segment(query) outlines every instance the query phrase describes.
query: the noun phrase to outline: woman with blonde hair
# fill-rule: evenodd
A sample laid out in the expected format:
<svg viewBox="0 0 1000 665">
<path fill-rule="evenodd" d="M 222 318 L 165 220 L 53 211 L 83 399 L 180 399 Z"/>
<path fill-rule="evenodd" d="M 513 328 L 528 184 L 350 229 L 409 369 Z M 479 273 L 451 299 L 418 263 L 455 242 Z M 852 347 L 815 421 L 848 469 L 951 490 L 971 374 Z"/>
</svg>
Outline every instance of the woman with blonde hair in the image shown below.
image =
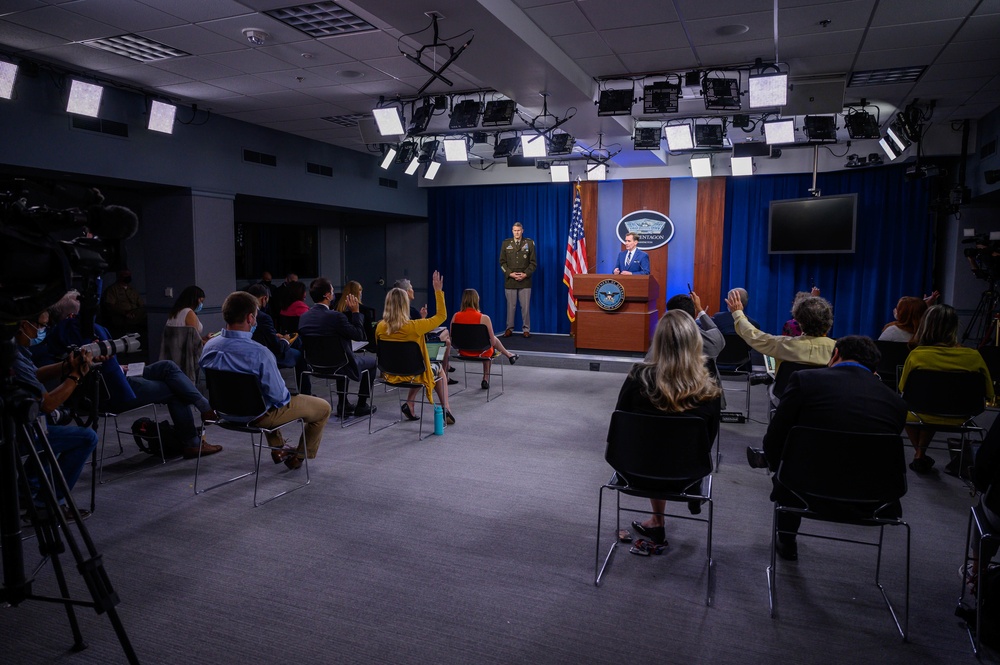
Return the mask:
<svg viewBox="0 0 1000 665">
<path fill-rule="evenodd" d="M 489 334 L 491 347 L 480 353 L 473 351 L 460 350 L 459 354 L 463 357 L 472 358 L 482 358 L 484 375 L 481 384 L 482 389 L 488 389 L 492 358 L 496 351 L 506 357 L 511 365 L 515 364 L 519 356 L 507 350 L 495 335 L 490 317 L 481 313 L 479 293 L 474 289 L 465 289 L 462 296 L 461 309 L 452 319 L 452 325 L 457 324 L 485 325 Z"/>
<path fill-rule="evenodd" d="M 445 412 L 445 420 L 448 425 L 455 425 L 455 419 L 449 409 L 447 386 L 447 376 L 443 367 L 439 363 L 430 363 L 425 340 L 425 334 L 441 325 L 447 318 L 443 285 L 443 278 L 438 271 L 434 271 L 432 278 L 436 301 L 435 316 L 411 321 L 409 311 L 409 294 L 401 288 L 393 288 L 386 295 L 383 317 L 376 327 L 375 337 L 379 341 L 412 341 L 419 345 L 423 354 L 425 363 L 425 372 L 418 376 L 402 376 L 382 373 L 384 378 L 389 384 L 410 382 L 422 384 L 425 388 L 428 402 L 433 403 L 433 391 L 437 392 Z M 419 418 L 414 415 L 415 405 L 414 400 L 418 389 L 414 388 L 409 391 L 406 402 L 401 407 L 403 415 L 411 421 Z"/>
<path fill-rule="evenodd" d="M 666 311 L 658 323 L 649 353 L 645 359 L 633 366 L 620 391 L 616 410 L 657 415 L 688 415 L 703 419 L 707 425 L 709 448 L 718 434 L 721 408 L 721 389 L 713 379 L 705 363 L 701 333 L 692 318 L 682 310 Z M 664 522 L 665 500 L 650 499 L 653 515 L 645 522 L 633 521 L 632 526 L 639 534 L 658 544 L 666 544 Z M 700 503 L 693 502 L 688 506 L 693 513 L 700 512 Z M 650 441 L 648 445 L 666 445 L 661 441 Z"/>
<path fill-rule="evenodd" d="M 994 388 L 990 373 L 980 352 L 976 349 L 961 346 L 958 341 L 959 320 L 955 309 L 947 305 L 934 305 L 926 311 L 914 337 L 915 346 L 908 355 L 899 381 L 899 389 L 902 393 L 912 370 L 923 369 L 938 371 L 956 371 L 979 372 L 983 378 L 985 395 L 988 400 L 994 400 Z M 933 427 L 917 427 L 907 424 L 904 429 L 915 450 L 914 458 L 908 466 L 916 473 L 929 473 L 936 461 L 925 453 L 935 433 Z M 960 425 L 964 419 L 910 413 L 907 422 L 916 423 L 918 419 L 925 424 Z M 945 470 L 957 471 L 958 457 Z"/>
</svg>

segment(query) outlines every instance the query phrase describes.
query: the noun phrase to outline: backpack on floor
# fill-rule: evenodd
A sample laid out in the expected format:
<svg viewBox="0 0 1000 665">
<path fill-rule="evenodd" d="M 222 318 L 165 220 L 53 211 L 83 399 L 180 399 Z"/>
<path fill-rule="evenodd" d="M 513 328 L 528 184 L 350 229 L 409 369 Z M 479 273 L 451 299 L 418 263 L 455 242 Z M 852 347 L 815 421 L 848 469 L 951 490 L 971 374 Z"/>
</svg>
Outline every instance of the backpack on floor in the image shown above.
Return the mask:
<svg viewBox="0 0 1000 665">
<path fill-rule="evenodd" d="M 163 457 L 168 458 L 180 456 L 183 448 L 183 442 L 172 424 L 165 420 L 160 422 L 158 435 L 155 421 L 147 417 L 142 417 L 133 422 L 131 430 L 137 446 L 145 453 L 159 457 L 161 453 L 161 435 L 164 440 L 163 447 Z"/>
</svg>

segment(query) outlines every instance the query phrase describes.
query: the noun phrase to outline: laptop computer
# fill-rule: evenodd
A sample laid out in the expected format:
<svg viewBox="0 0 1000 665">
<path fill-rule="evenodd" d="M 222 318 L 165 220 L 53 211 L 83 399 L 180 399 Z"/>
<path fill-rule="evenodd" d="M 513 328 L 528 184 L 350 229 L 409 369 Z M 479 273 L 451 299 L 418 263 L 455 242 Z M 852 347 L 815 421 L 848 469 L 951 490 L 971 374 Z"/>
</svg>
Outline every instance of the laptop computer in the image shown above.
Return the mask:
<svg viewBox="0 0 1000 665">
<path fill-rule="evenodd" d="M 776 363 L 774 358 L 770 356 L 765 355 L 763 356 L 765 371 L 772 377 L 774 377 L 776 372 Z"/>
<path fill-rule="evenodd" d="M 431 361 L 443 361 L 446 350 L 446 345 L 443 343 L 427 343 L 426 345 L 428 356 Z"/>
</svg>

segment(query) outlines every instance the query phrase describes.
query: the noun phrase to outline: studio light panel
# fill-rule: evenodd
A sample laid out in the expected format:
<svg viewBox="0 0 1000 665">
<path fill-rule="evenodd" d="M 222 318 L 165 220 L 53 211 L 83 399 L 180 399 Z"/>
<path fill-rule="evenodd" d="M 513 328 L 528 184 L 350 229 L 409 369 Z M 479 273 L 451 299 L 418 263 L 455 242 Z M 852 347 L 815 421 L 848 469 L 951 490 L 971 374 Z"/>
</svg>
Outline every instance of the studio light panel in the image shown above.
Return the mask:
<svg viewBox="0 0 1000 665">
<path fill-rule="evenodd" d="M 401 117 L 397 108 L 393 107 L 373 109 L 373 114 L 379 131 L 382 136 L 398 136 L 404 134 Z"/>
<path fill-rule="evenodd" d="M 15 80 L 18 70 L 18 66 L 12 63 L 0 61 L 0 98 L 7 99 L 11 99 Z"/>
<path fill-rule="evenodd" d="M 148 125 L 149 130 L 168 134 L 172 134 L 177 107 L 174 105 L 153 100 L 151 104 Z"/>
<path fill-rule="evenodd" d="M 67 106 L 67 112 L 91 117 L 98 117 L 100 104 L 103 92 L 103 86 L 92 84 L 73 79 L 72 81 L 69 98 Z"/>
</svg>

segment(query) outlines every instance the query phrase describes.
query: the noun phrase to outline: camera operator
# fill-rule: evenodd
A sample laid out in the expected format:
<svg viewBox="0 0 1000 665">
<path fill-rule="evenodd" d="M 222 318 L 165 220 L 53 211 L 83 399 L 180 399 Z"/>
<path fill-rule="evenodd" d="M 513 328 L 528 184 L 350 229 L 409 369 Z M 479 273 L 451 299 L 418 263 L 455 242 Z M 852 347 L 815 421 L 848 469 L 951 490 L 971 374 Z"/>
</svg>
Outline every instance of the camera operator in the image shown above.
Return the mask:
<svg viewBox="0 0 1000 665">
<path fill-rule="evenodd" d="M 41 331 L 46 330 L 49 318 L 48 312 L 43 312 L 33 320 L 20 320 L 17 325 L 16 340 L 18 348 L 13 367 L 15 380 L 39 398 L 42 412 L 49 415 L 61 406 L 73 393 L 92 367 L 92 355 L 88 352 L 72 355 L 64 361 L 35 368 L 28 349 Z M 82 427 L 48 425 L 47 430 L 48 439 L 68 487 L 72 489 L 79 477 L 85 464 L 95 448 L 98 440 L 97 434 L 91 429 Z M 35 505 L 42 505 L 37 493 L 41 485 L 40 469 L 31 467 L 28 471 L 28 482 Z M 71 517 L 65 504 L 65 498 L 57 484 L 57 497 L 68 519 Z M 89 511 L 80 509 L 81 517 L 89 516 Z M 47 391 L 43 383 L 53 386 L 51 391 Z"/>
<path fill-rule="evenodd" d="M 206 399 L 173 361 L 166 360 L 146 365 L 141 376 L 126 377 L 113 355 L 98 368 L 108 389 L 108 406 L 118 413 L 152 404 L 166 404 L 177 432 L 184 442 L 183 456 L 188 459 L 197 457 L 200 449 L 202 457 L 222 451 L 222 446 L 210 444 L 200 438 L 190 408 L 194 405 L 205 420 L 215 419 L 215 415 Z M 80 306 L 77 293 L 72 290 L 48 310 L 58 322 L 48 340 L 49 345 L 63 353 L 67 347 L 78 346 L 92 341 L 82 337 L 79 314 Z M 94 324 L 95 339 L 108 340 L 112 337 L 107 329 Z"/>
</svg>

